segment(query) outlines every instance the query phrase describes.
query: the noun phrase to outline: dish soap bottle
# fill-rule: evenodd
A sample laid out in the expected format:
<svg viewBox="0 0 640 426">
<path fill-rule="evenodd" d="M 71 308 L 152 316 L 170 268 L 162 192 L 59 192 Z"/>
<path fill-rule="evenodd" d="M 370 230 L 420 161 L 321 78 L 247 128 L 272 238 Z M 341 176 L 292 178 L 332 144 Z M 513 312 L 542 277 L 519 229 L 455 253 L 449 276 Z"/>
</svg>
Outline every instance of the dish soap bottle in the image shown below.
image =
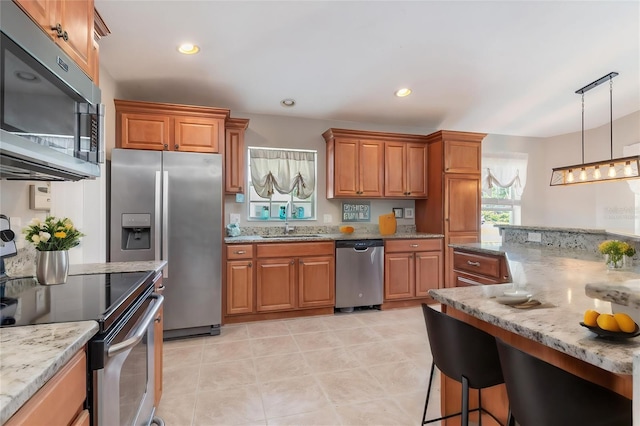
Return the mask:
<svg viewBox="0 0 640 426">
<path fill-rule="evenodd" d="M 285 219 L 286 217 L 286 206 L 280 206 L 279 217 L 281 219 Z"/>
</svg>

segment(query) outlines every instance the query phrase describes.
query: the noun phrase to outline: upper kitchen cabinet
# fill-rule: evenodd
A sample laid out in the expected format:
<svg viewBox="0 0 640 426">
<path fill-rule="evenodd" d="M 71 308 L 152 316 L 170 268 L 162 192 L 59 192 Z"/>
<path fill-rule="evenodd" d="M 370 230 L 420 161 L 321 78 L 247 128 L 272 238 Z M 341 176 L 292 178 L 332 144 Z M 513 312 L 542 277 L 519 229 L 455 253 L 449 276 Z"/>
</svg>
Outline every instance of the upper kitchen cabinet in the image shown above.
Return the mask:
<svg viewBox="0 0 640 426">
<path fill-rule="evenodd" d="M 424 198 L 427 193 L 427 179 L 426 168 L 427 154 L 424 136 L 339 129 L 329 129 L 322 134 L 327 144 L 327 198 Z"/>
<path fill-rule="evenodd" d="M 481 143 L 486 134 L 449 131 L 438 131 L 426 137 L 428 150 L 428 199 L 415 201 L 417 232 L 444 234 L 445 287 L 455 286 L 455 278 L 453 272 L 453 249 L 447 247 L 452 243 L 470 243 L 480 241 L 481 177 Z"/>
<path fill-rule="evenodd" d="M 35 22 L 41 27 L 44 32 L 62 48 L 65 52 L 85 73 L 91 77 L 95 75 L 94 44 L 94 0 L 14 0 L 31 18 Z"/>
<path fill-rule="evenodd" d="M 245 163 L 244 157 L 245 153 L 244 134 L 249 123 L 248 119 L 231 118 L 226 121 L 225 142 L 225 192 L 229 194 L 240 193 L 244 193 L 244 184 L 246 176 L 244 167 Z"/>
<path fill-rule="evenodd" d="M 220 153 L 224 149 L 221 145 L 225 139 L 225 121 L 229 115 L 229 110 L 209 107 L 119 100 L 115 100 L 116 112 L 116 146 L 119 148 L 209 153 Z"/>
</svg>

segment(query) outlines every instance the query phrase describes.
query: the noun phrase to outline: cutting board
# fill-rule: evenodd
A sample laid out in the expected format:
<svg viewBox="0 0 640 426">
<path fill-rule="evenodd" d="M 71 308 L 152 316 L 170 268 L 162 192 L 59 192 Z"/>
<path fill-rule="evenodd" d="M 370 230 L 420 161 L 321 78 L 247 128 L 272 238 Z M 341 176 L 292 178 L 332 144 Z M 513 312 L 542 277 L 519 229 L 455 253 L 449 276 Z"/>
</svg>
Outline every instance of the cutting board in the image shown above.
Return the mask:
<svg viewBox="0 0 640 426">
<path fill-rule="evenodd" d="M 379 216 L 379 231 L 381 235 L 388 235 L 395 234 L 396 230 L 397 222 L 394 213 L 382 215 Z"/>
</svg>

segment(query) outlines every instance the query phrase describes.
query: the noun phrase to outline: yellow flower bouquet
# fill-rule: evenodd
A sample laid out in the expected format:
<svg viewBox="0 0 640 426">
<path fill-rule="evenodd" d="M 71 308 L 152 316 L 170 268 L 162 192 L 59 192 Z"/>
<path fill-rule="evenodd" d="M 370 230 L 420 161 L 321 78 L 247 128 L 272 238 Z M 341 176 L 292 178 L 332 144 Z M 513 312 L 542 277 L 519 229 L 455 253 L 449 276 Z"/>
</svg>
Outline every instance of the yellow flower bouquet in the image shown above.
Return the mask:
<svg viewBox="0 0 640 426">
<path fill-rule="evenodd" d="M 52 216 L 47 216 L 43 222 L 35 217 L 23 231 L 26 240 L 34 244 L 36 249 L 40 251 L 64 251 L 76 246 L 80 243 L 80 238 L 85 235 L 77 230 L 69 218 L 64 218 L 60 219 Z"/>
<path fill-rule="evenodd" d="M 599 244 L 598 248 L 601 253 L 607 255 L 607 263 L 610 267 L 617 268 L 622 267 L 622 260 L 624 256 L 632 257 L 636 254 L 635 248 L 628 243 L 616 240 L 606 240 Z"/>
</svg>

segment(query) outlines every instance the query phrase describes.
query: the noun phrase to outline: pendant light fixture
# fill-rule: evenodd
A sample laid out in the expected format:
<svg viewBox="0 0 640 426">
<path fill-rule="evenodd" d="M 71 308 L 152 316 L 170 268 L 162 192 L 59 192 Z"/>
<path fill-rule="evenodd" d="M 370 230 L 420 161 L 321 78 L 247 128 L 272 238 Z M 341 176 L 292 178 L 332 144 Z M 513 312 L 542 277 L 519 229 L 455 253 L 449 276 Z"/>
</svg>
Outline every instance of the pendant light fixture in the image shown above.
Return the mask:
<svg viewBox="0 0 640 426">
<path fill-rule="evenodd" d="M 582 163 L 570 166 L 553 168 L 551 179 L 550 186 L 556 186 L 610 181 L 636 178 L 640 177 L 640 156 L 633 156 L 613 159 L 612 94 L 613 78 L 619 74 L 616 72 L 612 72 L 574 92 L 582 95 Z M 609 81 L 610 91 L 610 159 L 597 162 L 588 163 L 584 163 L 584 93 L 607 81 Z"/>
</svg>

